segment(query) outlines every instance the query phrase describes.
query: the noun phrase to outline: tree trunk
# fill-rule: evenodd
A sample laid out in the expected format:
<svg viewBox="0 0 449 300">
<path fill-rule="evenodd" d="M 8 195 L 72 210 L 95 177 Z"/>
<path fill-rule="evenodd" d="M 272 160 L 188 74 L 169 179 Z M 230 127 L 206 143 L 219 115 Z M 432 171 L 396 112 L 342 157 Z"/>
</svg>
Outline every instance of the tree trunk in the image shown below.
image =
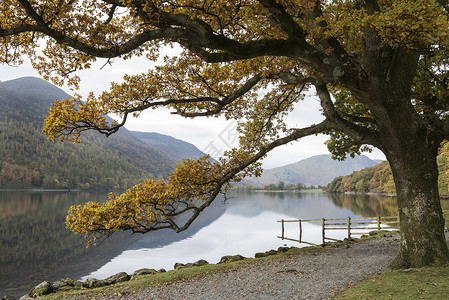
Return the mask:
<svg viewBox="0 0 449 300">
<path fill-rule="evenodd" d="M 438 167 L 436 161 L 437 151 L 431 147 L 427 147 L 422 139 L 409 137 L 402 138 L 401 145 L 408 144 L 400 151 L 390 151 L 386 154 L 391 166 L 396 186 L 398 206 L 400 221 L 400 230 L 401 240 L 399 253 L 392 265 L 397 268 L 421 267 L 436 264 L 443 264 L 449 262 L 449 253 L 444 234 L 444 223 L 438 190 Z"/>
<path fill-rule="evenodd" d="M 370 64 L 370 87 L 366 91 L 366 103 L 371 112 L 379 122 L 377 145 L 386 156 L 390 164 L 396 186 L 401 240 L 399 253 L 392 266 L 400 268 L 420 267 L 435 264 L 443 264 L 449 262 L 449 253 L 444 234 L 444 221 L 439 197 L 438 184 L 438 168 L 436 160 L 441 141 L 445 138 L 441 133 L 430 125 L 425 117 L 417 112 L 412 101 L 412 87 L 419 60 L 419 54 L 406 49 L 398 49 L 388 62 L 388 73 L 381 66 L 382 57 L 377 50 L 373 52 L 378 56 L 365 57 Z"/>
</svg>

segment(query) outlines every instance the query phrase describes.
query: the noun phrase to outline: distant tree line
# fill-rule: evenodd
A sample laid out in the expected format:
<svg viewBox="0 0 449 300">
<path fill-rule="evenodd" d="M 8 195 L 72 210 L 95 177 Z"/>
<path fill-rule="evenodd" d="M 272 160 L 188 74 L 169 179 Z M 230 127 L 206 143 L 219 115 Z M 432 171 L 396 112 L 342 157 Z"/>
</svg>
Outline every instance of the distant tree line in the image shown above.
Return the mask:
<svg viewBox="0 0 449 300">
<path fill-rule="evenodd" d="M 265 185 L 264 187 L 255 187 L 251 185 L 249 185 L 239 188 L 241 189 L 248 190 L 248 191 L 253 190 L 257 190 L 276 191 L 294 191 L 307 190 L 316 189 L 320 189 L 324 188 L 320 185 L 314 186 L 316 185 L 310 185 L 308 186 L 301 183 L 294 184 L 290 183 L 286 184 L 282 181 L 277 184 L 272 183 L 272 184 Z"/>
<path fill-rule="evenodd" d="M 294 184 L 288 183 L 290 184 L 285 184 L 282 181 L 277 184 L 271 184 L 264 186 L 263 190 L 281 190 L 292 191 L 296 190 L 297 191 L 302 190 L 321 189 L 323 189 L 321 185 L 314 186 L 316 185 L 305 185 L 301 183 Z"/>
</svg>

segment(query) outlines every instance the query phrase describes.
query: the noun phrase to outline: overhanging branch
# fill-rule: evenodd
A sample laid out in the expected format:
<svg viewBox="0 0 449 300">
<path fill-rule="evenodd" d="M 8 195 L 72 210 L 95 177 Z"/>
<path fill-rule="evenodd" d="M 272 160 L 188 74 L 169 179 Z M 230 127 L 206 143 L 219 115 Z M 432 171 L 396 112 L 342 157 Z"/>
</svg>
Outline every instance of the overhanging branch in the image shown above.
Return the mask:
<svg viewBox="0 0 449 300">
<path fill-rule="evenodd" d="M 321 133 L 332 128 L 331 124 L 327 119 L 322 122 L 305 128 L 292 130 L 292 133 L 285 137 L 276 140 L 263 147 L 255 154 L 234 168 L 223 175 L 210 195 L 209 199 L 200 206 L 195 209 L 193 214 L 186 222 L 183 226 L 176 228 L 170 228 L 178 232 L 186 230 L 200 214 L 205 209 L 212 204 L 212 203 L 221 192 L 223 185 L 230 181 L 235 176 L 249 166 L 263 158 L 270 151 L 278 147 L 299 139 L 303 137 Z M 163 228 L 154 228 L 147 230 L 150 231 L 158 230 Z"/>
<path fill-rule="evenodd" d="M 126 124 L 128 115 L 135 112 L 139 112 L 154 107 L 161 107 L 173 105 L 182 105 L 200 103 L 212 103 L 215 108 L 206 110 L 202 112 L 193 113 L 189 112 L 185 112 L 179 109 L 172 114 L 178 114 L 185 117 L 189 117 L 210 116 L 218 114 L 229 105 L 244 95 L 249 91 L 263 79 L 262 74 L 257 74 L 250 78 L 239 88 L 223 98 L 199 96 L 194 98 L 180 99 L 171 99 L 159 101 L 152 101 L 149 98 L 142 102 L 143 104 L 122 109 L 112 113 L 119 113 L 123 114 L 122 121 L 114 126 L 108 127 L 100 127 L 96 125 L 88 120 L 77 120 L 71 123 L 67 128 L 65 133 L 61 133 L 60 136 L 64 135 L 68 135 L 75 131 L 83 132 L 89 130 L 95 130 L 102 134 L 109 136 L 117 131 Z"/>
</svg>

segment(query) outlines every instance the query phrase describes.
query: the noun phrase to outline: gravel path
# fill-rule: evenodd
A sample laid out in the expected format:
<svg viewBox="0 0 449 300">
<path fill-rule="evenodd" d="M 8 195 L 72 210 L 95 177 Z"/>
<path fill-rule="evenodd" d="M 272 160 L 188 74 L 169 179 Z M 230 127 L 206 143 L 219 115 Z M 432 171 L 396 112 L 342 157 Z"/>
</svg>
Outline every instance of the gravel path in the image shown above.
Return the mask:
<svg viewBox="0 0 449 300">
<path fill-rule="evenodd" d="M 399 236 L 380 238 L 359 242 L 336 248 L 331 248 L 318 253 L 304 253 L 283 259 L 265 260 L 257 261 L 244 267 L 225 271 L 199 278 L 185 281 L 180 281 L 156 287 L 130 295 L 123 295 L 120 299 L 210 299 L 327 299 L 348 285 L 353 284 L 370 274 L 386 271 L 388 266 L 397 253 L 399 242 Z M 103 299 L 119 299 L 113 297 Z"/>
</svg>

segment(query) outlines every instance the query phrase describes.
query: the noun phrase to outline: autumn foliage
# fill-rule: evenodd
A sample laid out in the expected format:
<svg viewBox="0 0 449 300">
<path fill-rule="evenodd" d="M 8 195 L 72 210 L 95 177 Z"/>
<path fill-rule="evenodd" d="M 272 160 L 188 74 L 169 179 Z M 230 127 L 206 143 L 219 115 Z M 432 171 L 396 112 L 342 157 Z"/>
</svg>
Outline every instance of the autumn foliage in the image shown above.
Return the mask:
<svg viewBox="0 0 449 300">
<path fill-rule="evenodd" d="M 169 227 L 178 231 L 184 230 L 217 195 L 227 190 L 228 183 L 259 172 L 259 161 L 271 150 L 306 136 L 325 133 L 330 136 L 327 148 L 339 159 L 378 147 L 390 162 L 398 194 L 402 241 L 397 265 L 403 267 L 418 266 L 449 261 L 449 251 L 444 240 L 443 222 L 438 193 L 438 169 L 436 158 L 439 148 L 449 135 L 448 61 L 449 57 L 449 5 L 447 0 L 349 0 L 345 1 L 273 0 L 73 0 L 2 0 L 0 4 L 0 62 L 18 64 L 25 54 L 43 77 L 57 83 L 79 87 L 77 71 L 90 68 L 95 61 L 103 60 L 105 66 L 113 65 L 113 58 L 131 59 L 143 55 L 151 62 L 160 61 L 158 66 L 134 75 L 125 75 L 121 83 L 112 83 L 110 89 L 99 95 L 91 95 L 82 101 L 76 97 L 55 102 L 47 117 L 44 131 L 53 140 L 78 142 L 84 130 L 95 130 L 108 136 L 120 129 L 130 115 L 138 116 L 142 110 L 168 107 L 173 113 L 186 117 L 218 116 L 239 121 L 240 147 L 231 150 L 217 163 L 209 163 L 207 158 L 194 162 L 182 162 L 168 182 L 149 180 L 118 196 L 111 196 L 107 205 L 90 204 L 72 209 L 67 224 L 76 232 L 106 236 L 115 230 L 149 231 Z M 321 104 L 322 121 L 300 128 L 284 121 L 312 86 Z M 166 47 L 175 45 L 180 48 L 180 54 L 172 57 L 160 57 Z M 179 212 L 193 212 L 183 225 L 176 224 L 175 219 Z M 120 119 L 109 125 L 105 118 L 105 114 L 114 114 Z"/>
<path fill-rule="evenodd" d="M 199 206 L 208 200 L 220 178 L 221 171 L 219 164 L 214 164 L 209 161 L 207 156 L 196 161 L 188 160 L 180 162 L 174 173 L 170 175 L 168 182 L 149 179 L 137 185 L 120 195 L 109 194 L 107 202 L 103 204 L 89 202 L 83 206 L 71 207 L 67 220 L 69 228 L 76 233 L 88 234 L 94 231 L 94 238 L 109 236 L 112 232 L 130 229 L 134 232 L 147 232 L 148 228 L 159 227 L 173 227 L 178 228 L 176 217 L 188 211 L 196 212 Z"/>
<path fill-rule="evenodd" d="M 169 181 L 149 179 L 129 189 L 124 193 L 120 195 L 109 194 L 107 202 L 100 204 L 96 202 L 89 202 L 83 206 L 74 206 L 70 208 L 67 218 L 68 227 L 75 233 L 81 233 L 92 238 L 89 242 L 108 237 L 114 232 L 128 230 L 141 233 L 166 228 L 170 228 L 176 231 L 185 230 L 193 220 L 189 221 L 181 216 L 187 213 L 189 217 L 196 216 L 210 204 L 211 200 L 215 198 L 218 193 L 225 194 L 231 185 L 231 181 L 238 182 L 247 171 L 237 175 L 228 175 L 233 171 L 228 164 L 228 169 L 223 168 L 223 164 L 211 162 L 210 156 L 205 156 L 197 160 L 184 160 L 179 162 L 175 170 L 169 177 Z M 256 168 L 248 168 L 254 172 L 261 172 Z M 222 180 L 228 176 L 232 176 L 232 180 Z"/>
</svg>

